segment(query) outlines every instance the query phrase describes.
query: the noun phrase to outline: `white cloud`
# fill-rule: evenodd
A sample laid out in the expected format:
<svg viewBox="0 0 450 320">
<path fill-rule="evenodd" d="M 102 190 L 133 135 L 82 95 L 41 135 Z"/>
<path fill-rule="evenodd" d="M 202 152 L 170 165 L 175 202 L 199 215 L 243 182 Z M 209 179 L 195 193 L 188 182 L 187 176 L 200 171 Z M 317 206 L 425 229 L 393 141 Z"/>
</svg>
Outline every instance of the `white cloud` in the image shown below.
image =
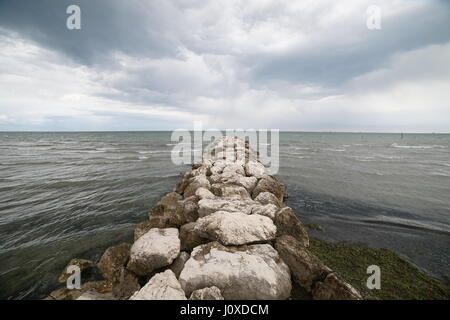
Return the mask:
<svg viewBox="0 0 450 320">
<path fill-rule="evenodd" d="M 58 34 L 55 28 L 42 28 L 42 32 L 56 32 L 45 39 L 54 39 L 51 45 L 10 26 L 0 31 L 0 129 L 55 130 L 157 130 L 190 127 L 195 119 L 205 121 L 205 127 L 279 128 L 289 130 L 402 131 L 450 131 L 449 111 L 450 37 L 440 28 L 448 23 L 442 3 L 426 1 L 320 1 L 174 1 L 157 6 L 151 2 L 125 8 L 114 1 L 108 2 L 108 6 L 120 8 L 105 22 L 105 29 L 122 30 L 113 38 L 95 38 L 97 34 L 86 32 L 74 50 L 68 50 L 67 33 Z M 371 3 L 382 7 L 383 30 L 370 32 L 366 27 L 366 9 Z M 132 25 L 142 25 L 141 30 L 127 29 L 115 15 L 122 12 L 133 18 Z M 419 16 L 424 26 L 413 25 Z"/>
</svg>

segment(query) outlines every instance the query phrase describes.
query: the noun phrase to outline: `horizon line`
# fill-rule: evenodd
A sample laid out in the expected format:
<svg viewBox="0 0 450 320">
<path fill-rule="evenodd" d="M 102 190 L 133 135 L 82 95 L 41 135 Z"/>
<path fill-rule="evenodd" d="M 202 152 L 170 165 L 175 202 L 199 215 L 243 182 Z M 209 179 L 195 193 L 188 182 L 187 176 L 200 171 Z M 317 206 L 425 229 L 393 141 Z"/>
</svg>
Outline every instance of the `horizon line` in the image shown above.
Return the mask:
<svg viewBox="0 0 450 320">
<path fill-rule="evenodd" d="M 108 133 L 133 132 L 172 132 L 178 129 L 174 129 L 172 130 L 0 130 L 0 133 Z M 420 132 L 414 132 L 392 131 L 335 131 L 331 130 L 321 131 L 313 131 L 291 130 L 269 129 L 265 129 L 269 131 L 272 130 L 279 130 L 280 133 L 338 133 L 369 134 L 450 134 L 450 132 L 432 132 L 428 131 Z M 236 129 L 219 129 L 219 131 L 234 130 L 238 130 Z M 195 131 L 192 129 L 185 129 L 189 131 Z M 202 130 L 202 132 L 209 131 L 208 130 Z M 254 129 L 257 131 L 260 129 Z"/>
</svg>

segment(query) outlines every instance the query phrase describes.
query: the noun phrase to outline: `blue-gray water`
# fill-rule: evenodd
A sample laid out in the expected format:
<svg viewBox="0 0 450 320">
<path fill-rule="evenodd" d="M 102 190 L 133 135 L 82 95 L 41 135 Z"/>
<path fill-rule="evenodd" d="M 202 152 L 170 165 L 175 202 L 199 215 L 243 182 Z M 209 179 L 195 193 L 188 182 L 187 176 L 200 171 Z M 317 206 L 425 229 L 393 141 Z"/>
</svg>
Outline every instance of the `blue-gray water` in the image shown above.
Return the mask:
<svg viewBox="0 0 450 320">
<path fill-rule="evenodd" d="M 97 259 L 106 247 L 131 239 L 134 225 L 147 217 L 148 211 L 163 194 L 170 191 L 187 167 L 176 167 L 170 160 L 171 145 L 169 132 L 61 133 L 4 133 L 0 137 L 0 298 L 7 299 L 39 298 L 57 286 L 56 278 L 69 260 L 74 257 Z M 326 240 L 337 241 L 362 242 L 374 247 L 384 247 L 392 249 L 430 274 L 444 281 L 449 282 L 450 265 L 450 135 L 435 135 L 405 134 L 403 138 L 398 134 L 280 133 L 280 177 L 287 184 L 289 196 L 287 204 L 295 208 L 302 221 L 322 225 L 324 232 L 309 232 Z"/>
</svg>

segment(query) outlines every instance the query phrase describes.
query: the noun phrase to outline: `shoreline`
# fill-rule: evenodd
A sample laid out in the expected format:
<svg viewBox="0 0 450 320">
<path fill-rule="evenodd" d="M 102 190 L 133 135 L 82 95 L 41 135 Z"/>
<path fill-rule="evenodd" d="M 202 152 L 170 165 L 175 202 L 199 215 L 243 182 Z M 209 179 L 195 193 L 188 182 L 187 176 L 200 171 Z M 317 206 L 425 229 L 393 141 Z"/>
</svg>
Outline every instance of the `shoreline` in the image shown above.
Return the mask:
<svg viewBox="0 0 450 320">
<path fill-rule="evenodd" d="M 158 296 L 154 283 L 156 278 L 165 285 L 176 283 L 175 297 L 187 299 L 195 292 L 208 288 L 208 293 L 227 299 L 239 298 L 284 299 L 291 297 L 291 288 L 301 286 L 303 298 L 330 299 L 361 299 L 355 288 L 361 290 L 363 298 L 371 298 L 358 283 L 354 283 L 339 263 L 332 259 L 330 253 L 324 256 L 320 249 L 335 245 L 311 237 L 311 247 L 305 228 L 290 208 L 282 203 L 287 192 L 281 181 L 266 174 L 258 164 L 257 157 L 249 148 L 233 140 L 234 160 L 253 160 L 255 171 L 249 175 L 248 166 L 225 163 L 214 173 L 209 172 L 223 161 L 216 158 L 193 166 L 193 171 L 186 173 L 183 179 L 176 187 L 174 192 L 167 195 L 152 209 L 148 220 L 139 224 L 135 230 L 135 241 L 133 245 L 124 243 L 107 249 L 97 265 L 106 280 L 86 283 L 82 288 L 71 292 L 63 287 L 53 292 L 46 299 L 127 299 L 131 297 L 142 299 L 170 299 L 175 296 Z M 258 292 L 258 286 L 253 287 L 255 291 L 239 292 L 240 274 L 232 288 L 223 285 L 220 280 L 206 281 L 204 275 L 195 275 L 193 264 L 207 272 L 218 261 L 195 265 L 198 254 L 204 260 L 216 250 L 232 258 L 243 253 L 245 257 L 261 259 L 267 262 L 268 256 L 277 256 L 268 270 L 276 275 L 278 288 L 269 296 L 264 292 Z M 239 210 L 217 213 L 225 207 L 237 202 L 257 202 L 248 195 L 256 197 L 254 189 L 260 186 L 260 193 L 276 194 L 258 205 L 258 213 L 250 212 L 241 215 L 237 221 L 235 212 L 249 209 L 247 204 L 240 204 Z M 151 248 L 153 242 L 167 244 L 167 238 L 172 244 L 167 251 L 175 251 L 172 260 L 160 252 L 155 256 L 142 259 Z M 243 178 L 254 178 L 254 186 L 236 181 Z M 259 284 L 264 283 L 264 274 L 249 279 Z M 227 179 L 235 180 L 231 183 L 222 181 L 220 175 L 225 175 L 224 170 L 230 172 Z M 240 146 L 246 151 L 244 159 L 238 159 L 237 152 Z M 176 208 L 178 202 L 183 202 L 184 206 L 181 214 Z M 244 229 L 239 229 L 239 224 L 232 221 L 249 223 Z M 282 220 L 277 222 L 278 212 L 284 212 Z M 215 174 L 218 183 L 210 183 Z M 174 264 L 182 269 L 174 273 Z M 227 200 L 217 207 L 222 197 Z M 147 242 L 138 240 L 145 235 Z M 209 201 L 209 207 L 203 205 Z M 186 215 L 192 215 L 186 221 Z M 116 261 L 122 255 L 121 262 Z"/>
</svg>

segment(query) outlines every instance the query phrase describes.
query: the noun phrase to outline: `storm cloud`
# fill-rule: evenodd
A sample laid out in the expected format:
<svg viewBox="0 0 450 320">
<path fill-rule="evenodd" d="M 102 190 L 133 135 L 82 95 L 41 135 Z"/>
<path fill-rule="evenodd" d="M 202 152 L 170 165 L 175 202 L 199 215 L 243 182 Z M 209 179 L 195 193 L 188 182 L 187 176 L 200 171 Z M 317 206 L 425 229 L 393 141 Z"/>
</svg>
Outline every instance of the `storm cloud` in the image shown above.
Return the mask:
<svg viewBox="0 0 450 320">
<path fill-rule="evenodd" d="M 169 1 L 107 0 L 68 1 L 64 0 L 2 0 L 0 4 L 0 130 L 169 130 L 182 127 L 191 128 L 194 120 L 203 121 L 205 127 L 228 128 L 277 128 L 283 130 L 450 132 L 450 5 L 448 1 L 429 0 L 315 1 L 220 1 L 174 0 Z M 66 26 L 66 7 L 74 4 L 81 8 L 81 30 L 69 30 Z M 366 27 L 367 7 L 377 5 L 381 11 L 381 30 L 371 30 Z"/>
</svg>

